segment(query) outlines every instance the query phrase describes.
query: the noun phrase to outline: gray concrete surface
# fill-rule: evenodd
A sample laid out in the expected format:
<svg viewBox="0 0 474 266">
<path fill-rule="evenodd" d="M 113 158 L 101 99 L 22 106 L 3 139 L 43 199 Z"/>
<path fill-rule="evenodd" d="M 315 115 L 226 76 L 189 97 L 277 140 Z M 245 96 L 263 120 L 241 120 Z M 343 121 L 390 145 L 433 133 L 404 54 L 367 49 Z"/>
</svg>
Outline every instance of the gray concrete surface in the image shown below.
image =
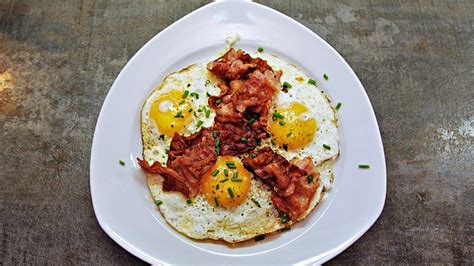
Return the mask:
<svg viewBox="0 0 474 266">
<path fill-rule="evenodd" d="M 0 264 L 137 264 L 141 262 L 114 243 L 100 228 L 93 213 L 89 189 L 89 157 L 94 127 L 102 102 L 115 78 L 127 61 L 144 43 L 171 23 L 207 2 L 202 1 L 35 1 L 0 0 L 0 116 L 1 120 L 0 199 Z M 373 104 L 380 126 L 386 153 L 388 177 L 388 191 L 385 208 L 379 220 L 363 237 L 328 264 L 473 264 L 473 215 L 474 55 L 474 1 L 461 1 L 286 1 L 261 1 L 293 17 L 323 37 L 343 55 L 361 79 Z"/>
</svg>

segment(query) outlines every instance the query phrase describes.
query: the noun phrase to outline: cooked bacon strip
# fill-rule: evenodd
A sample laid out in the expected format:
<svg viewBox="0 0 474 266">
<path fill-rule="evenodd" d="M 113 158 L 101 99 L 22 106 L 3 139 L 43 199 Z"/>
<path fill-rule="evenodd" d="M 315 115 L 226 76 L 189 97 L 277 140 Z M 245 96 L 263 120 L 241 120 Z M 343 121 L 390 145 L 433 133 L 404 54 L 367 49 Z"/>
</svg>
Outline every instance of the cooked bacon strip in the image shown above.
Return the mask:
<svg viewBox="0 0 474 266">
<path fill-rule="evenodd" d="M 216 60 L 208 64 L 207 67 L 211 72 L 227 81 L 237 80 L 247 77 L 245 76 L 254 70 L 257 69 L 263 72 L 267 70 L 271 70 L 271 68 L 266 61 L 259 58 L 253 58 L 248 54 L 241 50 L 230 49 L 228 52 Z"/>
<path fill-rule="evenodd" d="M 264 138 L 266 134 L 267 119 L 273 95 L 278 91 L 281 71 L 274 72 L 264 59 L 256 58 L 252 58 L 241 50 L 237 50 L 231 49 L 222 57 L 208 64 L 208 69 L 213 73 L 225 80 L 231 82 L 223 82 L 218 85 L 221 90 L 220 94 L 209 98 L 209 106 L 214 109 L 216 113 L 214 130 L 224 131 L 221 138 L 223 145 L 222 153 L 234 155 L 241 154 L 247 151 L 255 148 L 258 140 Z M 243 136 L 248 142 L 243 144 L 240 140 Z"/>
<path fill-rule="evenodd" d="M 199 182 L 203 174 L 210 169 L 217 159 L 214 149 L 214 140 L 209 129 L 203 128 L 198 132 L 190 136 L 186 137 L 175 134 L 172 140 L 168 156 L 167 167 L 163 166 L 158 162 L 154 162 L 150 167 L 146 161 L 139 159 L 139 163 L 142 168 L 148 172 L 162 175 L 164 179 L 163 186 L 163 191 L 178 191 L 189 197 L 193 197 L 197 195 L 199 191 Z"/>
<path fill-rule="evenodd" d="M 265 148 L 256 152 L 255 158 L 249 156 L 244 159 L 244 163 L 246 167 L 252 170 L 255 174 L 259 178 L 273 189 L 272 197 L 272 201 L 276 208 L 288 215 L 292 221 L 296 221 L 308 208 L 311 200 L 318 186 L 318 181 L 319 173 L 316 172 L 312 160 L 308 157 L 302 160 L 297 160 L 290 162 L 280 155 L 276 154 L 271 148 Z M 308 179 L 309 174 L 313 176 L 311 183 Z"/>
</svg>

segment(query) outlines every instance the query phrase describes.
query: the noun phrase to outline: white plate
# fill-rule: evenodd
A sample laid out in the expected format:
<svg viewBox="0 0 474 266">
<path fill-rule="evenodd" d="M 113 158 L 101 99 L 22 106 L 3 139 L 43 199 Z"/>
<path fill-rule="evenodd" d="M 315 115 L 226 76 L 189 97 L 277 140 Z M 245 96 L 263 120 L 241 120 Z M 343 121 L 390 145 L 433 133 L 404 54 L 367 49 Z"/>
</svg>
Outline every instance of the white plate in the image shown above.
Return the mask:
<svg viewBox="0 0 474 266">
<path fill-rule="evenodd" d="M 386 174 L 383 148 L 377 122 L 369 100 L 358 78 L 340 55 L 322 39 L 298 22 L 274 10 L 256 3 L 231 1 L 211 3 L 184 17 L 161 32 L 146 44 L 125 66 L 110 89 L 99 116 L 92 145 L 90 176 L 92 200 L 96 216 L 103 230 L 122 247 L 138 257 L 150 263 L 213 263 L 236 264 L 241 263 L 264 264 L 283 263 L 322 263 L 340 253 L 360 237 L 377 219 L 383 208 L 386 191 Z M 341 155 L 336 164 L 333 188 L 315 211 L 304 221 L 296 225 L 289 231 L 259 242 L 250 242 L 241 247 L 230 247 L 224 244 L 194 241 L 179 234 L 167 225 L 151 199 L 145 181 L 145 176 L 137 166 L 135 158 L 141 157 L 141 141 L 139 127 L 139 111 L 147 95 L 168 74 L 197 61 L 214 55 L 225 46 L 225 38 L 237 33 L 242 37 L 237 47 L 253 50 L 260 46 L 300 66 L 319 81 L 321 88 L 327 92 L 335 103 L 342 102 L 342 106 L 338 113 L 340 121 Z M 370 170 L 358 169 L 360 163 L 370 163 Z M 119 158 L 127 162 L 125 167 L 118 165 Z M 328 73 L 329 81 L 323 79 L 323 73 Z"/>
</svg>

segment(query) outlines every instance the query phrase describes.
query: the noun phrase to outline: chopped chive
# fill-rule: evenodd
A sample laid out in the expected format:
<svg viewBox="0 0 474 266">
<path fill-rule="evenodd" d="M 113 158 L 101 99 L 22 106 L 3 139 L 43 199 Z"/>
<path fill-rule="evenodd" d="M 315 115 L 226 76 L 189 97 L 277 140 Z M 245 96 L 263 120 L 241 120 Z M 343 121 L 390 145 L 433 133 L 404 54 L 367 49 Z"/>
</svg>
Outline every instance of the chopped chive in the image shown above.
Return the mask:
<svg viewBox="0 0 474 266">
<path fill-rule="evenodd" d="M 232 178 L 235 179 L 238 177 L 238 171 L 236 171 L 235 173 L 234 171 Z"/>
<path fill-rule="evenodd" d="M 217 105 L 219 105 L 221 103 L 221 99 L 217 99 L 213 102 Z"/>
<path fill-rule="evenodd" d="M 260 209 L 261 206 L 259 202 L 252 198 L 253 199 L 251 199 L 253 203 L 255 203 Z"/>
<path fill-rule="evenodd" d="M 258 156 L 254 153 L 253 153 L 249 155 L 253 158 L 256 158 Z"/>
<path fill-rule="evenodd" d="M 279 123 L 282 127 L 284 125 L 287 123 L 283 120 L 280 120 Z"/>
<path fill-rule="evenodd" d="M 310 79 L 309 78 L 308 83 L 316 86 L 316 80 L 312 79 Z"/>
<path fill-rule="evenodd" d="M 224 183 L 224 182 L 228 181 L 228 178 L 226 178 L 222 180 L 221 179 L 220 183 Z"/>
<path fill-rule="evenodd" d="M 199 94 L 195 92 L 190 93 L 191 96 L 197 98 L 195 99 L 199 99 Z"/>
<path fill-rule="evenodd" d="M 312 175 L 308 175 L 307 177 L 308 183 L 312 183 L 313 182 L 314 176 Z"/>
<path fill-rule="evenodd" d="M 189 94 L 189 90 L 185 90 L 182 96 L 183 99 L 186 99 L 187 98 Z"/>
<path fill-rule="evenodd" d="M 194 110 L 191 108 L 187 111 L 190 113 Z"/>
<path fill-rule="evenodd" d="M 330 145 L 324 144 L 322 145 L 324 149 L 329 150 L 332 148 L 329 146 Z"/>
<path fill-rule="evenodd" d="M 208 97 L 212 96 L 207 92 L 206 91 L 206 96 Z"/>
<path fill-rule="evenodd" d="M 260 47 L 256 50 L 259 52 L 263 52 L 264 50 L 264 48 Z"/>
<path fill-rule="evenodd" d="M 231 169 L 236 169 L 235 163 L 232 161 L 227 161 L 226 163 L 227 167 L 229 167 Z"/>
<path fill-rule="evenodd" d="M 371 167 L 367 164 L 359 164 L 359 168 L 364 169 L 368 169 Z"/>
<path fill-rule="evenodd" d="M 282 119 L 284 119 L 284 116 L 281 114 L 277 112 L 274 112 L 272 115 L 272 117 L 273 121 L 274 121 L 279 118 Z"/>
<path fill-rule="evenodd" d="M 209 119 L 211 111 L 208 109 L 205 111 L 205 115 L 207 119 L 208 117 Z"/>
<path fill-rule="evenodd" d="M 125 162 L 123 160 L 119 160 L 119 164 L 122 166 L 125 166 Z"/>
<path fill-rule="evenodd" d="M 259 235 L 255 237 L 255 241 L 261 241 L 265 239 L 265 235 Z"/>
<path fill-rule="evenodd" d="M 219 205 L 217 197 L 214 197 L 214 200 L 216 207 L 219 207 Z"/>
<path fill-rule="evenodd" d="M 242 179 L 231 179 L 232 182 L 241 182 L 244 180 Z"/>
<path fill-rule="evenodd" d="M 339 104 L 338 102 L 335 108 L 337 110 L 339 110 L 342 105 L 343 104 L 339 102 Z"/>
<path fill-rule="evenodd" d="M 182 111 L 178 111 L 176 115 L 173 117 L 178 118 L 184 118 L 184 114 L 183 116 Z"/>
<path fill-rule="evenodd" d="M 189 199 L 185 202 L 189 205 L 190 205 L 194 202 L 190 199 Z"/>
<path fill-rule="evenodd" d="M 246 143 L 247 143 L 247 138 L 246 137 L 242 137 L 240 138 L 241 142 Z"/>
<path fill-rule="evenodd" d="M 162 204 L 163 202 L 160 200 L 155 200 L 155 204 L 158 206 Z"/>
<path fill-rule="evenodd" d="M 159 137 L 160 140 L 165 140 L 165 135 L 163 134 L 162 133 Z"/>
<path fill-rule="evenodd" d="M 261 144 L 261 140 L 259 139 L 257 139 L 256 143 L 257 141 L 257 145 L 260 145 Z"/>
<path fill-rule="evenodd" d="M 220 139 L 217 139 L 215 143 L 215 151 L 217 155 L 219 155 L 221 150 L 221 143 Z"/>
<path fill-rule="evenodd" d="M 292 132 L 290 132 L 285 136 L 290 137 L 292 134 Z"/>
<path fill-rule="evenodd" d="M 218 190 L 220 188 L 220 184 L 217 184 L 216 186 L 216 190 Z"/>
<path fill-rule="evenodd" d="M 274 139 L 271 139 L 270 141 L 272 145 L 276 145 L 276 143 Z"/>
<path fill-rule="evenodd" d="M 289 220 L 289 219 L 288 215 L 283 212 L 279 211 L 279 218 L 281 219 L 281 223 L 283 223 L 283 224 L 288 222 Z"/>
<path fill-rule="evenodd" d="M 325 73 L 324 72 L 323 78 L 326 80 L 330 79 L 329 78 L 327 74 Z"/>
<path fill-rule="evenodd" d="M 234 198 L 234 194 L 231 187 L 227 188 L 227 190 L 232 200 Z"/>
<path fill-rule="evenodd" d="M 248 125 L 250 125 L 257 120 L 256 119 L 256 118 L 253 117 L 248 120 Z"/>
<path fill-rule="evenodd" d="M 224 169 L 224 174 L 227 178 L 229 174 L 229 173 L 227 169 Z"/>
<path fill-rule="evenodd" d="M 287 151 L 288 151 L 288 144 L 284 144 L 282 145 L 284 150 Z"/>
<path fill-rule="evenodd" d="M 286 81 L 283 83 L 283 84 L 284 87 L 288 88 L 292 88 L 292 85 Z"/>
<path fill-rule="evenodd" d="M 219 136 L 219 131 L 212 131 L 212 134 L 213 138 L 217 138 L 215 137 Z"/>
<path fill-rule="evenodd" d="M 205 85 L 206 86 L 210 84 L 210 80 L 206 80 Z"/>
<path fill-rule="evenodd" d="M 165 149 L 165 153 L 168 154 L 169 153 L 169 149 Z"/>
<path fill-rule="evenodd" d="M 217 176 L 220 171 L 218 170 L 220 169 L 216 169 L 212 172 L 212 176 Z"/>
<path fill-rule="evenodd" d="M 203 125 L 204 122 L 200 120 L 199 119 L 196 125 L 196 128 L 198 128 Z"/>
</svg>

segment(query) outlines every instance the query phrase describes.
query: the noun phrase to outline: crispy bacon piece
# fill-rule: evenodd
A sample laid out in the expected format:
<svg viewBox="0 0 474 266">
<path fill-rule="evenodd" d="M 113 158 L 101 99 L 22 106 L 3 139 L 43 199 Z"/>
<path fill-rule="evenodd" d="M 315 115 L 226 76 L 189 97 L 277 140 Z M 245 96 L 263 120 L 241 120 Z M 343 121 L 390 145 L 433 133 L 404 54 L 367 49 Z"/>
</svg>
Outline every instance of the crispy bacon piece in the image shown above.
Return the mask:
<svg viewBox="0 0 474 266">
<path fill-rule="evenodd" d="M 237 50 L 231 49 L 222 57 L 208 64 L 208 69 L 213 73 L 225 80 L 217 86 L 222 90 L 218 96 L 211 96 L 208 101 L 210 107 L 216 110 L 215 125 L 213 129 L 223 131 L 221 139 L 223 144 L 222 154 L 229 154 L 233 155 L 240 154 L 255 148 L 258 140 L 264 138 L 266 134 L 267 119 L 273 95 L 278 91 L 281 74 L 281 71 L 274 72 L 264 59 L 256 58 L 252 58 L 241 50 Z M 243 137 L 248 142 L 239 141 Z"/>
<path fill-rule="evenodd" d="M 159 162 L 155 162 L 150 166 L 146 161 L 138 159 L 141 167 L 149 173 L 156 173 L 162 175 L 164 179 L 163 186 L 163 191 L 178 191 L 188 197 L 192 197 L 197 195 L 199 191 L 199 182 L 203 174 L 210 169 L 217 159 L 214 149 L 214 140 L 209 129 L 203 128 L 198 132 L 190 136 L 186 137 L 175 134 L 172 140 L 168 156 L 167 166 L 162 166 Z"/>
<path fill-rule="evenodd" d="M 276 154 L 271 148 L 265 148 L 256 152 L 255 158 L 249 156 L 244 159 L 244 164 L 255 173 L 255 175 L 268 185 L 273 189 L 272 197 L 272 201 L 276 208 L 288 215 L 292 221 L 296 221 L 308 208 L 311 200 L 318 186 L 318 181 L 319 173 L 316 172 L 312 160 L 308 157 L 302 160 L 297 160 L 290 162 L 280 155 Z M 313 176 L 312 182 L 308 178 L 309 174 Z"/>
<path fill-rule="evenodd" d="M 267 70 L 271 70 L 271 68 L 266 61 L 259 58 L 253 58 L 248 54 L 241 50 L 230 49 L 228 52 L 216 60 L 211 62 L 207 65 L 208 70 L 218 76 L 227 81 L 237 80 L 247 77 L 245 76 L 254 70 L 257 69 L 263 72 Z"/>
</svg>

